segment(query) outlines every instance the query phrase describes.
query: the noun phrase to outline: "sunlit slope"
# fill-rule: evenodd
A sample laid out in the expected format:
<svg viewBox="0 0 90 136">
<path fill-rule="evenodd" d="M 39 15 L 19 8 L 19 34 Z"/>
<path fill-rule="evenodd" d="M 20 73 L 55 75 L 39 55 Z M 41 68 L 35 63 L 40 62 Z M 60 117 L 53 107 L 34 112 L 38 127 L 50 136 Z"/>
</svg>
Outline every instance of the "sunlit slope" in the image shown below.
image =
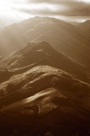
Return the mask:
<svg viewBox="0 0 90 136">
<path fill-rule="evenodd" d="M 90 96 L 90 85 L 86 83 L 82 82 L 66 72 L 56 68 L 44 65 L 45 66 L 38 66 L 33 68 L 22 74 L 16 75 L 12 77 L 7 81 L 2 83 L 0 87 L 0 112 L 6 116 L 12 117 L 28 119 L 28 120 L 30 124 L 30 120 L 44 118 L 44 123 L 47 124 L 49 120 L 49 125 L 78 125 L 84 125 L 85 122 L 89 123 L 90 105 L 89 106 Z M 78 121 L 77 122 L 74 120 L 78 119 Z"/>
<path fill-rule="evenodd" d="M 37 42 L 35 41 L 41 42 L 39 41 L 44 41 L 48 42 L 59 51 L 62 52 L 67 55 L 67 56 L 72 58 L 79 63 L 89 66 L 90 58 L 89 51 L 90 53 L 90 48 L 89 43 L 90 45 L 89 39 L 79 30 L 74 26 L 70 24 L 63 21 L 51 18 L 43 17 L 37 17 L 27 20 L 21 22 L 10 26 L 0 31 L 0 53 L 2 56 L 6 56 L 10 53 L 18 49 L 27 43 L 27 42 L 32 41 Z"/>
</svg>

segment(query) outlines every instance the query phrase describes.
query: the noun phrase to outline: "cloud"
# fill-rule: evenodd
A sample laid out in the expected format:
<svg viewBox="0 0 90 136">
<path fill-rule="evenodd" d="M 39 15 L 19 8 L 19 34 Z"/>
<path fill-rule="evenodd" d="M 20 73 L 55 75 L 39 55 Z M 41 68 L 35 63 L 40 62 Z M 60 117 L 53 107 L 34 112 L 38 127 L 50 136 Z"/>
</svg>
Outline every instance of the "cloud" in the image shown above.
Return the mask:
<svg viewBox="0 0 90 136">
<path fill-rule="evenodd" d="M 74 0 L 48 0 L 44 1 L 40 0 L 36 1 L 38 0 L 28 0 L 25 8 L 25 5 L 19 6 L 21 7 L 17 9 L 24 12 L 25 12 L 29 14 L 38 15 L 48 15 L 46 16 L 50 15 L 57 16 L 61 15 L 70 16 L 90 16 L 90 3 L 85 3 L 84 1 L 76 0 L 78 1 Z"/>
<path fill-rule="evenodd" d="M 8 1 L 10 7 L 13 11 L 17 11 L 23 13 L 23 14 L 38 15 L 45 15 L 50 16 L 48 15 L 58 16 L 62 15 L 67 16 L 90 16 L 90 0 L 12 0 L 14 1 L 10 0 L 5 0 L 3 1 Z"/>
<path fill-rule="evenodd" d="M 69 17 L 78 17 L 80 16 L 85 17 L 89 17 L 90 15 L 90 0 L 4 0 L 2 1 L 0 0 L 0 16 L 4 16 L 5 15 L 9 17 L 10 15 L 12 19 L 13 18 L 17 18 L 19 20 L 20 18 L 20 20 L 35 16 L 49 16 L 58 17 L 62 16 Z"/>
</svg>

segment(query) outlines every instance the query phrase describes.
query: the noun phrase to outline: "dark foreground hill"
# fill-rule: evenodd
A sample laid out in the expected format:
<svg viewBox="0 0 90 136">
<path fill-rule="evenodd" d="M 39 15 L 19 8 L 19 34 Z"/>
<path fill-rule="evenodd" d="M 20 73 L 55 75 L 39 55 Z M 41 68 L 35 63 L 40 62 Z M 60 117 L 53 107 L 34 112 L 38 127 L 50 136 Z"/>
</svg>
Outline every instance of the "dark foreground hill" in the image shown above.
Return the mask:
<svg viewBox="0 0 90 136">
<path fill-rule="evenodd" d="M 90 84 L 85 82 L 85 81 L 89 80 L 87 76 L 84 72 L 84 68 L 80 65 L 64 55 L 64 54 L 58 52 L 51 46 L 46 42 L 41 42 L 39 43 L 28 43 L 25 47 L 9 56 L 9 57 L 1 62 L 0 79 L 1 84 L 0 85 L 0 121 L 1 135 L 6 135 L 8 136 L 12 134 L 17 135 L 24 135 L 24 134 L 32 136 L 44 136 L 45 133 L 49 135 L 51 133 L 56 136 L 60 135 L 63 136 L 70 136 L 78 134 L 79 135 L 89 135 L 90 127 Z"/>
</svg>

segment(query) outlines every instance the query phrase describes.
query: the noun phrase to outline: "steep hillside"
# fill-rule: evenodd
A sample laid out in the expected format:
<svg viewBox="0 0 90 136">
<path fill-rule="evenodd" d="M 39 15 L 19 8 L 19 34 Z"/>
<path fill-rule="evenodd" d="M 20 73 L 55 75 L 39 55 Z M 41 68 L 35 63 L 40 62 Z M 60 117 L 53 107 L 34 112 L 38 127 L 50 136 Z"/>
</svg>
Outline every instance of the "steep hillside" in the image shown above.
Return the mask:
<svg viewBox="0 0 90 136">
<path fill-rule="evenodd" d="M 55 67 L 70 73 L 75 75 L 78 78 L 84 81 L 89 82 L 89 77 L 90 75 L 85 72 L 86 67 L 81 66 L 83 65 L 78 65 L 80 64 L 73 62 L 75 61 L 71 59 L 65 55 L 57 51 L 48 43 L 43 41 L 44 42 L 36 43 L 29 43 L 23 48 L 17 52 L 14 53 L 10 55 L 7 59 L 3 60 L 1 64 L 0 75 L 2 78 L 1 77 L 0 82 L 2 82 L 9 79 L 11 76 L 17 74 L 22 73 L 26 71 L 35 66 L 42 65 L 47 65 Z"/>
<path fill-rule="evenodd" d="M 78 29 L 72 25 L 63 21 L 51 18 L 43 17 L 36 17 L 34 18 L 20 22 L 21 23 L 14 24 L 0 31 L 0 55 L 2 56 L 6 56 L 16 50 L 20 47 L 24 46 L 27 42 L 32 41 L 37 42 L 44 41 L 48 42 L 59 51 L 62 52 L 69 57 L 73 58 L 74 60 L 83 65 L 85 65 L 89 66 L 90 64 L 90 56 L 89 54 L 90 50 L 89 41 L 88 37 L 84 34 Z"/>
</svg>

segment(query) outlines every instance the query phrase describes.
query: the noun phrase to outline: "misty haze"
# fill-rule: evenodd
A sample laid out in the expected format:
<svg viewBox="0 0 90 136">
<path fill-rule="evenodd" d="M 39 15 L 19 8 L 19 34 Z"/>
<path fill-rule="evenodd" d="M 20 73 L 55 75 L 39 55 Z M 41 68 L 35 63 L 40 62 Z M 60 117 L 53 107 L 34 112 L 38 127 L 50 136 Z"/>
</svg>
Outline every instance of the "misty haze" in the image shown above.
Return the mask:
<svg viewBox="0 0 90 136">
<path fill-rule="evenodd" d="M 90 0 L 50 0 L 46 1 L 36 0 L 0 0 L 0 136 L 90 136 Z"/>
</svg>

